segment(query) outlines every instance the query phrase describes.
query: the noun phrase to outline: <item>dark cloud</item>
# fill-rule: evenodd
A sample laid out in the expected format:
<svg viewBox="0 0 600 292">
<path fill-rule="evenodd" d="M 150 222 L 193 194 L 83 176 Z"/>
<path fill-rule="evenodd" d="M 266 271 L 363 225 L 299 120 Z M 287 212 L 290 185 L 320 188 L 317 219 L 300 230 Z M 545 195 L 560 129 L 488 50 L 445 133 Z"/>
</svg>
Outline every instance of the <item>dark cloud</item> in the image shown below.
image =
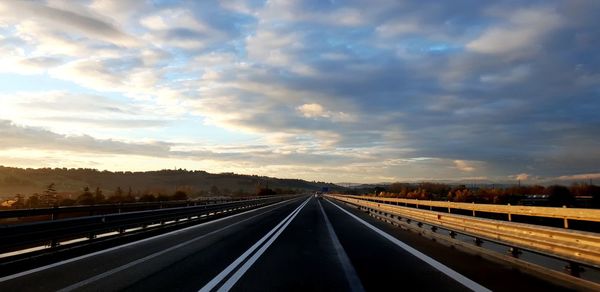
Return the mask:
<svg viewBox="0 0 600 292">
<path fill-rule="evenodd" d="M 78 56 L 54 73 L 88 88 L 119 92 L 161 104 L 202 118 L 217 126 L 261 135 L 268 149 L 245 151 L 172 151 L 169 143 L 154 145 L 122 145 L 114 141 L 94 141 L 92 149 L 122 149 L 129 154 L 138 151 L 152 155 L 207 158 L 293 166 L 322 163 L 332 167 L 362 167 L 383 177 L 457 177 L 475 171 L 482 176 L 508 178 L 524 173 L 534 176 L 566 176 L 583 173 L 598 173 L 600 162 L 600 56 L 597 49 L 600 44 L 600 3 L 592 0 L 519 2 L 510 0 L 489 2 L 470 0 L 439 2 L 381 0 L 375 3 L 360 1 L 233 1 L 215 5 L 211 2 L 165 3 L 138 9 L 129 20 L 124 16 L 119 16 L 129 31 L 142 32 L 136 41 L 147 42 L 148 48 L 169 54 L 162 57 L 135 49 L 123 51 L 123 56 L 115 56 L 112 52 L 131 39 L 120 26 L 95 16 L 93 7 L 80 13 L 36 3 L 23 3 L 22 16 L 41 18 L 60 27 L 76 27 L 78 32 L 103 39 L 107 44 L 94 44 L 109 56 L 91 59 Z M 61 58 L 33 56 L 24 60 L 41 67 L 55 66 Z M 86 144 L 92 137 L 69 138 L 49 135 L 51 141 L 69 140 L 75 145 Z M 11 138 L 28 137 L 28 131 L 13 126 Z M 140 118 L 139 126 L 162 125 L 159 120 Z M 124 110 L 106 105 L 100 111 Z M 10 48 L 22 40 L 10 38 Z M 39 106 L 52 107 L 42 101 Z"/>
<path fill-rule="evenodd" d="M 283 49 L 294 64 L 264 64 L 280 68 L 248 77 L 255 82 L 283 85 L 292 92 L 309 90 L 314 93 L 313 102 L 333 108 L 350 103 L 360 123 L 336 123 L 329 120 L 308 119 L 293 113 L 287 103 L 303 103 L 306 99 L 290 96 L 283 100 L 261 95 L 252 99 L 269 105 L 236 122 L 267 131 L 296 132 L 320 130 L 338 134 L 337 146 L 360 148 L 393 144 L 413 150 L 408 155 L 479 161 L 489 164 L 490 174 L 503 175 L 530 170 L 540 175 L 552 175 L 598 171 L 598 137 L 600 125 L 598 90 L 598 55 L 593 44 L 600 38 L 600 32 L 591 19 L 598 16 L 592 8 L 598 5 L 591 1 L 578 1 L 574 4 L 560 1 L 530 3 L 523 5 L 509 1 L 492 4 L 478 1 L 464 1 L 428 4 L 414 1 L 407 1 L 388 11 L 363 7 L 365 21 L 361 27 L 352 29 L 324 25 L 322 21 L 301 16 L 340 8 L 330 4 L 308 3 L 290 6 L 297 10 L 291 15 L 272 16 L 277 22 L 276 31 L 266 25 L 258 28 L 283 36 L 292 33 L 300 36 L 302 47 Z M 399 31 L 381 39 L 373 29 L 388 23 L 399 25 L 412 20 L 420 25 L 407 32 Z M 308 65 L 316 70 L 314 75 L 296 74 L 290 66 Z M 325 53 L 338 53 L 338 59 L 321 57 Z M 403 137 L 400 141 L 387 139 L 396 132 Z M 410 48 L 398 55 L 396 49 L 401 46 Z M 476 41 L 478 50 L 471 50 L 468 46 Z M 508 47 L 492 49 L 491 45 Z M 507 39 L 491 39 L 492 35 Z M 266 60 L 252 59 L 260 64 Z M 268 24 L 269 18 L 260 20 Z"/>
<path fill-rule="evenodd" d="M 32 18 L 57 25 L 63 28 L 74 31 L 78 31 L 90 37 L 95 37 L 114 42 L 121 45 L 131 45 L 136 43 L 135 39 L 119 29 L 112 24 L 92 16 L 67 10 L 60 8 L 48 6 L 38 2 L 18 1 L 10 3 L 11 16 L 21 19 L 27 19 Z"/>
</svg>

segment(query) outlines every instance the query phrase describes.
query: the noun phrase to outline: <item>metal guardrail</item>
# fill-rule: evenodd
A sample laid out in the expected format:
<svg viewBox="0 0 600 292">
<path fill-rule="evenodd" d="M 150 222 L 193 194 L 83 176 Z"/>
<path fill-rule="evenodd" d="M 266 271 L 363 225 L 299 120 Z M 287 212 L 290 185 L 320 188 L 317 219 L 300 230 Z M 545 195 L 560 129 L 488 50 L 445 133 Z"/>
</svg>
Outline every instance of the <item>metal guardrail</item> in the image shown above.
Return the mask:
<svg viewBox="0 0 600 292">
<path fill-rule="evenodd" d="M 473 217 L 419 209 L 389 204 L 367 200 L 363 197 L 333 195 L 329 196 L 340 201 L 385 212 L 392 215 L 413 220 L 471 236 L 480 239 L 487 240 L 516 248 L 527 250 L 565 260 L 574 263 L 580 263 L 598 268 L 600 264 L 600 233 L 596 233 L 541 226 L 531 224 L 519 223 Z"/>
<path fill-rule="evenodd" d="M 148 225 L 193 218 L 198 219 L 202 217 L 229 211 L 278 202 L 290 198 L 290 196 L 273 197 L 218 204 L 181 207 L 103 215 L 90 216 L 11 225 L 0 226 L 0 252 L 8 252 L 36 246 L 45 245 L 56 247 L 62 241 L 85 237 L 93 239 L 100 234 L 112 232 L 124 233 L 126 229 L 149 226 Z"/>
<path fill-rule="evenodd" d="M 452 213 L 452 210 L 464 210 L 471 211 L 474 217 L 479 212 L 502 214 L 507 214 L 507 221 L 512 221 L 512 216 L 515 215 L 563 219 L 565 228 L 569 227 L 569 220 L 589 221 L 594 222 L 600 222 L 600 209 L 569 208 L 551 207 L 542 207 L 511 205 L 482 204 L 435 201 L 428 201 L 412 199 L 374 197 L 368 196 L 358 196 L 348 195 L 347 197 L 376 202 L 399 205 L 399 204 L 419 206 L 423 206 L 448 209 L 448 213 Z"/>
<path fill-rule="evenodd" d="M 104 214 L 120 213 L 127 212 L 179 207 L 193 206 L 231 202 L 243 201 L 257 199 L 262 197 L 239 197 L 235 198 L 215 197 L 204 197 L 194 200 L 167 201 L 155 202 L 141 202 L 131 203 L 109 204 L 85 205 L 57 207 L 5 210 L 0 210 L 0 219 L 21 218 L 41 216 L 48 216 L 47 220 L 54 220 L 62 218 L 89 216 Z"/>
</svg>

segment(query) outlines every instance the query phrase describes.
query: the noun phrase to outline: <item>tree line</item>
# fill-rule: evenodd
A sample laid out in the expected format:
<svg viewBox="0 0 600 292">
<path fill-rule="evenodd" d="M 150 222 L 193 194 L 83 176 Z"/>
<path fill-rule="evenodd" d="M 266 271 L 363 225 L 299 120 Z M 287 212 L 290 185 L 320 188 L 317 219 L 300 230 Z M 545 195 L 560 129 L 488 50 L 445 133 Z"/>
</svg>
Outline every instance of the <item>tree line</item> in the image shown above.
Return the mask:
<svg viewBox="0 0 600 292">
<path fill-rule="evenodd" d="M 191 198 L 192 191 L 188 189 L 178 189 L 171 193 L 163 191 L 135 191 L 130 187 L 126 189 L 118 187 L 108 195 L 99 187 L 92 189 L 89 187 L 84 187 L 80 193 L 62 193 L 58 192 L 55 183 L 50 183 L 42 193 L 36 193 L 26 197 L 19 195 L 15 195 L 15 202 L 9 207 L 13 209 L 53 207 L 83 205 L 110 204 L 145 202 L 158 202 L 188 200 Z M 208 196 L 212 197 L 231 196 L 235 197 L 250 196 L 266 196 L 280 194 L 294 194 L 299 192 L 299 190 L 291 189 L 277 188 L 273 189 L 258 185 L 255 192 L 250 192 L 240 189 L 234 192 L 225 188 L 221 190 L 214 185 L 207 191 L 200 190 L 192 194 L 196 197 Z"/>
<path fill-rule="evenodd" d="M 36 193 L 26 198 L 17 194 L 16 201 L 11 207 L 16 209 L 23 208 L 34 208 L 60 206 L 90 205 L 101 204 L 133 203 L 138 202 L 170 201 L 177 200 L 186 200 L 189 198 L 187 192 L 183 190 L 178 190 L 171 194 L 158 193 L 158 194 L 134 192 L 131 187 L 124 191 L 120 186 L 111 195 L 107 196 L 101 188 L 97 187 L 93 190 L 85 186 L 79 194 L 62 194 L 58 193 L 54 183 L 51 183 L 42 194 Z"/>
<path fill-rule="evenodd" d="M 454 185 L 439 183 L 424 182 L 419 184 L 399 183 L 393 183 L 387 186 L 378 186 L 366 191 L 372 195 L 387 197 L 427 200 L 439 200 L 457 202 L 468 202 L 498 204 L 521 204 L 535 195 L 541 198 L 536 204 L 547 206 L 578 206 L 578 199 L 587 201 L 585 207 L 600 208 L 600 186 L 584 183 L 575 183 L 569 186 L 557 185 L 546 186 L 538 185 L 529 185 L 505 187 L 484 186 L 482 187 L 468 187 L 465 185 Z"/>
</svg>

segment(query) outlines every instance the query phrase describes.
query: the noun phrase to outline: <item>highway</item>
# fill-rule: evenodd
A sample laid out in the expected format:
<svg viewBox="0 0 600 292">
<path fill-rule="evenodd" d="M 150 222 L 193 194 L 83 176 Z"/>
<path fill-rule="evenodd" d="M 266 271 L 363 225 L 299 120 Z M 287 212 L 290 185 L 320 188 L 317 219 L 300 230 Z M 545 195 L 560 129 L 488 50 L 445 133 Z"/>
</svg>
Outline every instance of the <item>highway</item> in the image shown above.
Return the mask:
<svg viewBox="0 0 600 292">
<path fill-rule="evenodd" d="M 463 253 L 372 218 L 357 210 L 327 199 L 307 196 L 286 201 L 137 241 L 72 258 L 66 258 L 51 264 L 24 271 L 16 271 L 0 277 L 0 291 L 270 291 L 387 291 L 391 290 L 448 291 L 498 291 L 521 290 L 536 291 L 564 291 L 564 289 L 507 267 Z"/>
</svg>

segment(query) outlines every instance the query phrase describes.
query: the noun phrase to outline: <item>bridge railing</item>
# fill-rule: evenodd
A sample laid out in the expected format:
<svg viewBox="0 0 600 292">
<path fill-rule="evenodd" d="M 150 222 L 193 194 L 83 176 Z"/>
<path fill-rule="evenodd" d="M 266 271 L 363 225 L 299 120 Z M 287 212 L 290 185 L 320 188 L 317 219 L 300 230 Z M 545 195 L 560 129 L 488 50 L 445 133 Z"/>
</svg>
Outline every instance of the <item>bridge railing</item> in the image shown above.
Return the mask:
<svg viewBox="0 0 600 292">
<path fill-rule="evenodd" d="M 489 219 L 421 209 L 391 204 L 406 202 L 410 204 L 416 204 L 414 200 L 407 201 L 403 199 L 377 198 L 358 196 L 329 195 L 329 197 L 358 206 L 389 214 L 398 218 L 403 218 L 445 229 L 462 234 L 474 237 L 478 240 L 487 240 L 518 249 L 526 250 L 564 260 L 570 263 L 579 263 L 597 268 L 600 267 L 600 233 L 589 232 L 506 221 Z M 419 201 L 419 204 L 440 207 L 450 207 L 458 209 L 473 208 L 469 210 L 489 212 L 500 212 L 505 210 L 509 212 L 537 216 L 597 221 L 597 210 L 585 210 L 575 211 L 563 208 L 543 208 L 539 207 L 509 208 L 513 206 L 486 206 L 479 204 L 465 204 L 441 202 L 425 202 Z"/>
<path fill-rule="evenodd" d="M 53 220 L 68 218 L 129 212 L 138 211 L 162 209 L 167 208 L 184 207 L 243 201 L 252 200 L 262 198 L 255 196 L 253 197 L 202 197 L 197 199 L 191 200 L 163 201 L 151 202 L 143 202 L 108 204 L 83 205 L 55 207 L 6 210 L 0 210 L 0 224 L 14 224 L 23 222 Z M 6 219 L 17 219 L 12 221 Z"/>
<path fill-rule="evenodd" d="M 227 203 L 169 208 L 161 209 L 81 217 L 11 225 L 0 225 L 0 252 L 8 252 L 25 249 L 37 246 L 45 246 L 51 248 L 58 247 L 61 242 L 80 238 L 95 239 L 98 235 L 112 232 L 119 234 L 125 233 L 129 229 L 145 229 L 150 225 L 157 224 L 161 226 L 168 222 L 177 222 L 181 220 L 202 220 L 208 217 L 233 211 L 277 202 L 292 198 L 294 196 L 273 196 L 275 197 L 261 198 Z"/>
<path fill-rule="evenodd" d="M 569 228 L 569 220 L 600 222 L 600 209 L 567 208 L 563 207 L 542 207 L 514 205 L 483 204 L 440 201 L 419 200 L 415 199 L 391 198 L 364 196 L 360 196 L 346 195 L 345 197 L 375 202 L 397 205 L 424 207 L 439 208 L 447 210 L 449 214 L 457 210 L 465 210 L 471 212 L 474 217 L 479 212 L 490 213 L 505 214 L 508 221 L 512 221 L 512 216 L 516 215 L 537 217 L 562 219 L 564 228 Z"/>
</svg>

